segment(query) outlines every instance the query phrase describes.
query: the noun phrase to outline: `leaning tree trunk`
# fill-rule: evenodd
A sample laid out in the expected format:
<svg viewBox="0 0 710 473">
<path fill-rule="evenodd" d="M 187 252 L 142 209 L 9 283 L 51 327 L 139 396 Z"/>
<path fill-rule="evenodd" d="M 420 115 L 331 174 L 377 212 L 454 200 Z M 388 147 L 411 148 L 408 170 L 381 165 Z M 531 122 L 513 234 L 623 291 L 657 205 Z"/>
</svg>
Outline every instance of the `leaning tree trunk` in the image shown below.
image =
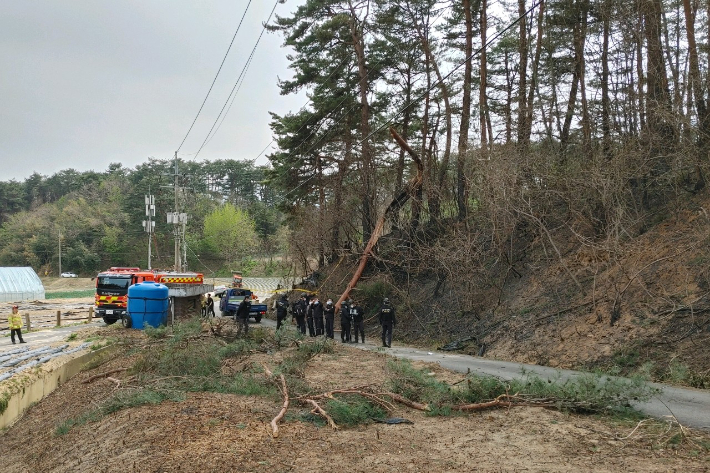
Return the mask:
<svg viewBox="0 0 710 473">
<path fill-rule="evenodd" d="M 418 192 L 422 185 L 423 173 L 423 166 L 420 158 L 397 132 L 394 128 L 390 127 L 390 133 L 398 144 L 402 148 L 410 155 L 417 165 L 417 174 L 411 178 L 407 185 L 396 194 L 382 215 L 378 220 L 371 235 L 367 245 L 360 259 L 360 263 L 347 287 L 336 303 L 336 310 L 340 310 L 340 305 L 350 294 L 357 284 L 363 272 L 374 247 L 382 234 L 385 223 L 388 217 L 396 212 L 413 196 Z"/>
</svg>

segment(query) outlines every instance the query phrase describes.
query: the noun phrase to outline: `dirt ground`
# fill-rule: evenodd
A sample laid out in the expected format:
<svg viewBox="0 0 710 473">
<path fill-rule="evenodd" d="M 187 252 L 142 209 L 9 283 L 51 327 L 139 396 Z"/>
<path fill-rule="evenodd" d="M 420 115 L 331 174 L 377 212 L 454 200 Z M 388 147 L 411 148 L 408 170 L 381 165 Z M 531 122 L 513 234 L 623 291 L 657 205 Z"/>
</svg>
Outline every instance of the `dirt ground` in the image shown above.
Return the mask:
<svg viewBox="0 0 710 473">
<path fill-rule="evenodd" d="M 283 401 L 271 398 L 211 393 L 192 393 L 183 401 L 125 409 L 73 428 L 61 436 L 56 433 L 58 426 L 81 416 L 130 382 L 125 372 L 112 375 L 123 384 L 104 378 L 85 384 L 81 382 L 96 374 L 131 365 L 131 355 L 114 357 L 111 361 L 77 375 L 27 411 L 15 425 L 0 433 L 3 472 L 175 472 L 179 471 L 322 472 L 387 472 L 396 471 L 419 472 L 522 471 L 533 472 L 582 471 L 607 472 L 630 471 L 710 471 L 710 434 L 680 428 L 677 424 L 648 421 L 639 423 L 568 414 L 540 408 L 524 407 L 484 411 L 460 416 L 434 417 L 400 406 L 390 415 L 411 420 L 413 424 L 386 425 L 377 423 L 336 430 L 303 420 L 301 414 L 309 410 L 293 400 L 276 438 L 272 437 L 269 422 L 279 411 Z M 383 386 L 387 378 L 387 354 L 368 352 L 338 344 L 334 353 L 318 355 L 307 364 L 306 381 L 317 391 L 365 385 Z M 146 342 L 143 332 L 100 328 L 86 328 L 80 339 L 102 330 L 124 338 L 125 344 L 137 346 Z M 463 377 L 434 364 L 414 364 L 429 375 L 453 385 Z M 281 354 L 252 354 L 250 362 L 275 366 Z"/>
</svg>

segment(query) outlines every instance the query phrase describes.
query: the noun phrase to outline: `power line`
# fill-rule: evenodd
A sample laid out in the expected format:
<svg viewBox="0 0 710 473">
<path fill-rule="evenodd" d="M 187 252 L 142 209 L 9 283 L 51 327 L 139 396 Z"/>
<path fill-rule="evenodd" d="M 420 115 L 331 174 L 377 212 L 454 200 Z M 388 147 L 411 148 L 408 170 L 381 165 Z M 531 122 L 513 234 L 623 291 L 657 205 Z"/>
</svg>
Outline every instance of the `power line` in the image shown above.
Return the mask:
<svg viewBox="0 0 710 473">
<path fill-rule="evenodd" d="M 249 1 L 240 20 L 239 24 L 235 32 L 228 48 L 216 74 L 208 91 L 206 96 L 185 136 L 176 151 L 179 152 L 182 146 L 186 140 L 194 126 L 210 94 L 224 64 L 233 44 L 236 37 L 241 27 L 242 23 L 250 5 L 251 0 Z"/>
<path fill-rule="evenodd" d="M 357 143 L 360 144 L 382 130 L 395 119 L 415 103 L 420 101 L 432 90 L 448 79 L 460 68 L 491 45 L 495 41 L 532 12 L 535 8 L 541 4 L 544 0 L 538 0 L 524 13 L 490 38 L 488 41 L 463 61 L 457 65 L 447 74 L 439 80 L 434 81 L 421 95 L 416 98 L 411 100 L 391 117 L 381 125 Z M 307 183 L 314 179 L 315 175 L 305 179 L 295 187 L 286 193 L 283 197 L 286 197 Z M 305 154 L 309 153 L 327 134 L 326 132 L 321 139 L 315 143 Z M 341 118 L 333 126 L 337 125 L 343 119 Z M 311 134 L 303 142 L 310 138 Z M 374 67 L 367 72 L 369 73 Z"/>
<path fill-rule="evenodd" d="M 360 141 L 360 144 L 384 128 L 411 106 L 422 99 L 432 90 L 448 79 L 451 75 L 484 50 L 491 44 L 532 12 L 532 11 L 545 0 L 537 0 L 528 10 L 497 33 L 483 45 L 455 67 L 447 74 L 439 80 L 438 79 L 418 97 L 412 100 L 402 108 L 398 112 L 376 129 L 370 133 Z"/>
<path fill-rule="evenodd" d="M 245 75 L 247 71 L 255 52 L 266 29 L 266 26 L 270 20 L 280 0 L 276 0 L 270 14 L 263 27 L 247 61 L 238 78 L 219 114 L 209 131 L 205 139 L 195 155 L 196 158 L 209 139 L 218 122 L 231 98 L 237 88 Z"/>
</svg>

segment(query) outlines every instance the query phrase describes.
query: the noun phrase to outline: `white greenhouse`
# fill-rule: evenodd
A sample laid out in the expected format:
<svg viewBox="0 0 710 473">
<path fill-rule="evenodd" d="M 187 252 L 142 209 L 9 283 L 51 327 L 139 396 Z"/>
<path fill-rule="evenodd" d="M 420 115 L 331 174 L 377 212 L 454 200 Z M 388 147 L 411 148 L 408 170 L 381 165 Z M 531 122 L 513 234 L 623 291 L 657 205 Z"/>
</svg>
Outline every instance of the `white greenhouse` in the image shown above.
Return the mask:
<svg viewBox="0 0 710 473">
<path fill-rule="evenodd" d="M 45 299 L 45 290 L 39 277 L 31 267 L 0 267 L 0 302 L 18 302 L 30 300 Z"/>
</svg>

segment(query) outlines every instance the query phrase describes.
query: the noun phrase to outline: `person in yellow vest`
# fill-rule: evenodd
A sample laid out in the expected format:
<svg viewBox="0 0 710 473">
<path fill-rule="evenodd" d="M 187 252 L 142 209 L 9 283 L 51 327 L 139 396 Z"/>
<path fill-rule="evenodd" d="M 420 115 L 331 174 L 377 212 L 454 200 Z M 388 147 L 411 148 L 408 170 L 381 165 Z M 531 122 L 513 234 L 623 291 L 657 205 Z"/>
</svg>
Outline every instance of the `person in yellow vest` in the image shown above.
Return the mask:
<svg viewBox="0 0 710 473">
<path fill-rule="evenodd" d="M 26 343 L 23 339 L 21 331 L 22 323 L 21 317 L 18 311 L 18 306 L 14 305 L 12 308 L 12 312 L 8 318 L 9 326 L 11 333 L 11 339 L 13 344 L 15 344 L 15 334 L 17 334 L 20 343 Z"/>
<path fill-rule="evenodd" d="M 204 294 L 203 293 L 200 297 L 201 311 L 201 316 L 204 317 L 207 315 L 207 300 Z"/>
</svg>

